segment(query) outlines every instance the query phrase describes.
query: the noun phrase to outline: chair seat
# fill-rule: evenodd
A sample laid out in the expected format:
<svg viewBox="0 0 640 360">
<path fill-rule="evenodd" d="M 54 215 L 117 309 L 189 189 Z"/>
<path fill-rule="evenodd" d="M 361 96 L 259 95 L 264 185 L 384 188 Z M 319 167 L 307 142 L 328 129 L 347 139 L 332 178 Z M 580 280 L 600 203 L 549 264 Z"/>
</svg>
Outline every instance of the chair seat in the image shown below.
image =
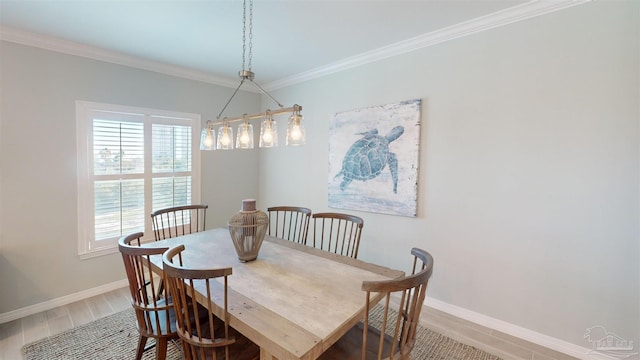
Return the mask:
<svg viewBox="0 0 640 360">
<path fill-rule="evenodd" d="M 157 336 L 166 336 L 174 338 L 177 338 L 176 334 L 176 316 L 174 307 L 171 307 L 166 310 L 152 310 L 140 311 L 143 313 L 148 314 L 149 319 L 147 323 L 149 324 L 150 328 L 149 327 L 150 332 L 143 335 L 156 337 Z M 166 301 L 162 299 L 157 301 L 158 308 L 166 306 Z M 146 332 L 138 328 L 141 333 Z M 167 329 L 167 324 L 169 325 L 169 329 Z M 169 318 L 167 322 L 167 314 Z"/>
<path fill-rule="evenodd" d="M 362 349 L 364 324 L 360 321 L 326 351 L 322 355 L 318 360 L 362 360 Z M 366 359 L 371 360 L 378 359 L 378 348 L 380 340 L 380 332 L 376 327 L 368 326 Z M 393 339 L 391 336 L 385 335 L 382 359 L 389 359 L 391 346 Z M 403 359 L 400 356 L 398 360 Z"/>
<path fill-rule="evenodd" d="M 169 310 L 153 311 L 148 311 L 152 330 L 154 336 L 158 336 L 159 334 L 176 333 L 176 316 L 174 307 L 173 306 L 167 309 Z M 205 322 L 208 318 L 208 310 L 198 303 L 198 318 Z M 166 306 L 167 302 L 165 299 L 157 300 L 157 306 L 162 307 Z M 166 322 L 167 312 L 169 316 L 169 331 L 167 331 Z M 160 328 L 156 328 L 156 317 L 160 318 L 159 319 Z M 171 296 L 168 297 L 169 304 L 171 304 Z M 177 336 L 169 336 L 173 338 L 177 338 Z M 192 321 L 193 317 L 191 317 Z"/>
</svg>

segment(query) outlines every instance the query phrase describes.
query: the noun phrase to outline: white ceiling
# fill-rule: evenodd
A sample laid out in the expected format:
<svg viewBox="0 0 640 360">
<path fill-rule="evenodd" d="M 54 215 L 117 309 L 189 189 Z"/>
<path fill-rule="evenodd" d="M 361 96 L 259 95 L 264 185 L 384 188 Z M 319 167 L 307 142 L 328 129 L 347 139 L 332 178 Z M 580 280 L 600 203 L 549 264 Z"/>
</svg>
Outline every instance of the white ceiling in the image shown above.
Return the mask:
<svg viewBox="0 0 640 360">
<path fill-rule="evenodd" d="M 131 58 L 206 75 L 236 83 L 238 70 L 242 69 L 242 1 L 170 0 L 166 1 L 84 0 L 79 1 L 59 0 L 0 0 L 0 22 L 3 39 L 42 37 L 50 41 L 71 41 L 74 45 L 110 54 L 113 58 Z M 261 84 L 269 84 L 354 59 L 406 41 L 439 33 L 446 37 L 458 26 L 473 24 L 478 32 L 495 18 L 500 25 L 521 20 L 523 12 L 533 16 L 539 15 L 541 6 L 538 1 L 514 0 L 367 1 L 321 1 L 299 0 L 280 1 L 254 0 L 253 53 L 252 69 L 256 74 L 256 81 Z M 548 11 L 573 4 L 575 0 L 555 0 Z"/>
</svg>

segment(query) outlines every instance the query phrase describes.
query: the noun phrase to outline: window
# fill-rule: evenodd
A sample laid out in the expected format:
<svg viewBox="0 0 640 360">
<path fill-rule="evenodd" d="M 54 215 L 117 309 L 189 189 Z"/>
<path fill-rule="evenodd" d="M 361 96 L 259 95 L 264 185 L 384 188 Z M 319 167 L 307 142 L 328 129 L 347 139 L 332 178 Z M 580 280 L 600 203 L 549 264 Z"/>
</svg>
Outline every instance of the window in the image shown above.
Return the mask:
<svg viewBox="0 0 640 360">
<path fill-rule="evenodd" d="M 200 116 L 196 115 L 78 101 L 76 105 L 78 164 L 78 250 L 81 257 L 90 257 L 117 251 L 117 240 L 123 235 L 139 231 L 145 233 L 145 238 L 153 237 L 149 213 L 162 208 L 200 203 L 200 154 L 195 140 L 200 131 Z"/>
</svg>

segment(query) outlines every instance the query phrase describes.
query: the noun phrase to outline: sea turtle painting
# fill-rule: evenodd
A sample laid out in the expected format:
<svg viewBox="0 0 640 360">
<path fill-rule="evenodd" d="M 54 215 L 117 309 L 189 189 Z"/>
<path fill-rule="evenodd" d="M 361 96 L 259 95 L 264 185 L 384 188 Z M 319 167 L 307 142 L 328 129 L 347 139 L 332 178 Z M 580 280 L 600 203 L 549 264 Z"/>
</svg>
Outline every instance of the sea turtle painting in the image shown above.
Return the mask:
<svg viewBox="0 0 640 360">
<path fill-rule="evenodd" d="M 343 111 L 332 115 L 329 128 L 329 148 L 327 180 L 327 199 L 329 208 L 354 210 L 375 213 L 413 217 L 417 217 L 418 179 L 419 151 L 420 147 L 421 99 L 413 99 L 404 101 Z"/>
<path fill-rule="evenodd" d="M 375 178 L 382 173 L 384 169 L 388 166 L 393 182 L 393 192 L 397 194 L 398 172 L 398 162 L 396 154 L 390 151 L 389 144 L 400 137 L 404 132 L 404 126 L 396 126 L 385 136 L 378 135 L 378 130 L 374 129 L 361 133 L 357 133 L 363 137 L 355 141 L 346 153 L 342 162 L 342 168 L 334 178 L 343 177 L 340 187 L 342 191 L 354 180 L 367 181 Z"/>
</svg>

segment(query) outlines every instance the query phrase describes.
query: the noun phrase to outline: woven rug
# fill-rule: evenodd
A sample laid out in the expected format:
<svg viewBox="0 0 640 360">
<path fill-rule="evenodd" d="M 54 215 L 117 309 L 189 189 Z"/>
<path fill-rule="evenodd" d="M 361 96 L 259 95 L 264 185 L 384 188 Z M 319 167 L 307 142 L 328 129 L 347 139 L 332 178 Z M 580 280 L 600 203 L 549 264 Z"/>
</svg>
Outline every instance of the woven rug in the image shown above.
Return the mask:
<svg viewBox="0 0 640 360">
<path fill-rule="evenodd" d="M 77 360 L 81 359 L 108 360 L 134 359 L 138 340 L 138 335 L 135 325 L 135 317 L 132 309 L 120 312 L 95 321 L 37 341 L 24 346 L 22 350 L 26 360 Z M 423 327 L 419 327 L 417 331 L 417 340 L 411 356 L 411 360 L 425 360 L 429 359 L 440 360 L 500 360 L 500 358 L 468 345 L 463 344 L 443 335 Z M 169 342 L 167 360 L 177 360 L 182 359 L 182 354 L 179 348 L 179 343 Z M 155 359 L 155 348 L 144 353 L 143 359 L 150 360 Z"/>
</svg>

